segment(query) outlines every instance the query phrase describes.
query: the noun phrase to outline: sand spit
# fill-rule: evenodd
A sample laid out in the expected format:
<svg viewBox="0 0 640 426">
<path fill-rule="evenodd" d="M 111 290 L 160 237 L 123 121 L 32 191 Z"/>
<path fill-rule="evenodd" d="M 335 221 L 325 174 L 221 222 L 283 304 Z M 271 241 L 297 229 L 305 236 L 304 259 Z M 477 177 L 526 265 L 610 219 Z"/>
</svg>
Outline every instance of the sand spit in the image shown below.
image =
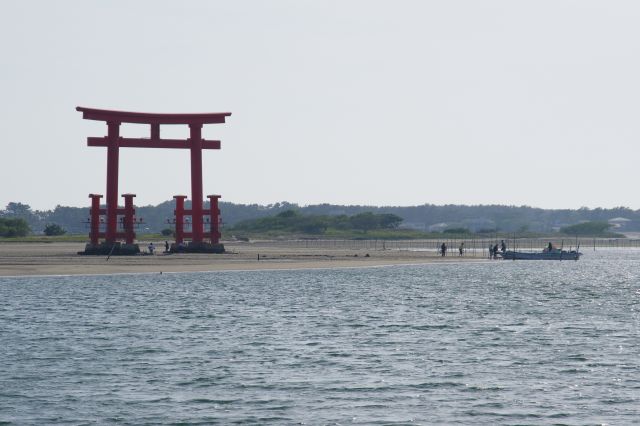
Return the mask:
<svg viewBox="0 0 640 426">
<path fill-rule="evenodd" d="M 452 255 L 442 258 L 433 251 L 302 248 L 294 245 L 288 246 L 280 241 L 276 244 L 271 244 L 267 241 L 258 243 L 224 243 L 228 253 L 215 255 L 209 254 L 164 254 L 157 251 L 155 255 L 112 257 L 108 260 L 105 256 L 80 256 L 75 253 L 84 249 L 83 243 L 0 243 L 0 276 L 81 275 L 108 274 L 177 272 L 252 270 L 272 270 L 361 267 L 408 264 L 420 264 L 437 262 L 484 261 L 484 258 Z M 158 242 L 156 247 L 161 248 L 162 244 Z"/>
</svg>

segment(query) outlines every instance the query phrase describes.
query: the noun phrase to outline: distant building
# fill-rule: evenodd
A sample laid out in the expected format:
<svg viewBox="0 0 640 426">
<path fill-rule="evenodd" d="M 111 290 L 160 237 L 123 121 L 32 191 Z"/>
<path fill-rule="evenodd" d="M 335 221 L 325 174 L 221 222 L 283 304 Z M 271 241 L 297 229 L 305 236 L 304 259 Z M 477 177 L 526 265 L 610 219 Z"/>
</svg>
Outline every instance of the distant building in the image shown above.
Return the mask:
<svg viewBox="0 0 640 426">
<path fill-rule="evenodd" d="M 449 224 L 445 223 L 438 223 L 436 224 L 430 225 L 428 228 L 429 232 L 442 232 L 446 229 L 450 227 Z"/>
<path fill-rule="evenodd" d="M 615 218 L 609 219 L 608 222 L 612 227 L 613 229 L 622 230 L 628 226 L 630 222 L 633 222 L 631 220 L 623 217 L 617 217 Z"/>
<path fill-rule="evenodd" d="M 461 226 L 468 229 L 473 232 L 486 231 L 491 231 L 497 228 L 495 221 L 485 218 L 474 218 L 472 219 L 466 219 L 462 221 Z"/>
<path fill-rule="evenodd" d="M 402 222 L 399 226 L 400 229 L 409 229 L 414 230 L 425 231 L 428 229 L 427 228 L 426 224 L 419 222 Z"/>
</svg>

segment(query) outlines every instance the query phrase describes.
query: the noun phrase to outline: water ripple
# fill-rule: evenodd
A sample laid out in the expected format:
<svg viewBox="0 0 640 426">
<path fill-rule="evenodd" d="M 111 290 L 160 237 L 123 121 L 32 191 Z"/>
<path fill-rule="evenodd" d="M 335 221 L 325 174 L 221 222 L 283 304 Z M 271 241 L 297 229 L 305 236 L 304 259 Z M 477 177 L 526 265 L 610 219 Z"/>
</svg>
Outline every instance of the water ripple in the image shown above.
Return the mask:
<svg viewBox="0 0 640 426">
<path fill-rule="evenodd" d="M 503 262 L 339 270 L 242 272 L 89 277 L 4 278 L 0 285 L 0 424 L 350 424 L 627 424 L 636 422 L 640 415 L 640 252 L 589 252 L 580 262 Z"/>
</svg>

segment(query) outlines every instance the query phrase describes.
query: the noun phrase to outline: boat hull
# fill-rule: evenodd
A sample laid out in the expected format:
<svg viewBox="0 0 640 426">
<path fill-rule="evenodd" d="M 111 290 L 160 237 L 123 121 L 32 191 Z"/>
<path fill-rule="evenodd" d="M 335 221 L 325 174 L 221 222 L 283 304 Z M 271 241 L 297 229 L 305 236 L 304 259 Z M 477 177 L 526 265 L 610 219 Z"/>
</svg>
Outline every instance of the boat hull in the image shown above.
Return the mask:
<svg viewBox="0 0 640 426">
<path fill-rule="evenodd" d="M 503 259 L 508 260 L 578 260 L 582 254 L 578 252 L 573 251 L 569 252 L 564 251 L 544 252 L 539 253 L 531 252 L 527 252 L 507 251 L 502 254 Z"/>
</svg>

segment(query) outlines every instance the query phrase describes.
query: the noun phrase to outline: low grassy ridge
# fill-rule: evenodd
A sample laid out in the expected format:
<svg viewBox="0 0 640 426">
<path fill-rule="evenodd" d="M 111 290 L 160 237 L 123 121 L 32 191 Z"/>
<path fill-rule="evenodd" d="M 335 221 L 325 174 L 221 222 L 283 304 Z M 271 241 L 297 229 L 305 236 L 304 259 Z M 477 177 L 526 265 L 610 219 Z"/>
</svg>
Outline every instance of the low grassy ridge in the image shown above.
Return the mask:
<svg viewBox="0 0 640 426">
<path fill-rule="evenodd" d="M 225 230 L 225 237 L 264 239 L 281 238 L 352 239 L 385 239 L 389 240 L 412 239 L 482 238 L 493 237 L 503 233 L 473 233 L 467 229 L 461 228 L 447 230 L 443 233 L 427 232 L 399 227 L 403 219 L 393 214 L 383 214 L 363 213 L 351 216 L 343 215 L 334 216 L 316 215 L 303 215 L 293 210 L 288 210 L 275 216 L 243 221 Z M 528 238 L 540 235 L 527 235 Z"/>
<path fill-rule="evenodd" d="M 444 239 L 503 238 L 513 238 L 514 234 L 496 231 L 474 233 L 464 228 L 449 229 L 442 232 L 424 232 L 412 229 L 398 228 L 403 218 L 390 214 L 382 214 L 364 213 L 352 216 L 335 216 L 301 215 L 294 211 L 286 211 L 274 216 L 241 222 L 233 227 L 223 230 L 223 239 L 235 238 L 270 239 L 282 238 L 345 239 L 396 240 L 427 239 L 440 240 Z M 517 238 L 548 238 L 569 237 L 624 238 L 623 235 L 609 231 L 610 225 L 605 222 L 587 222 L 563 228 L 558 233 L 543 233 L 519 232 L 515 234 Z M 0 237 L 0 243 L 44 243 L 65 242 L 84 243 L 88 242 L 88 234 L 66 234 L 57 236 L 35 235 L 8 237 Z M 137 234 L 136 241 L 143 242 L 173 240 L 173 235 L 151 234 Z"/>
<path fill-rule="evenodd" d="M 360 237 L 365 238 L 382 238 L 415 235 L 416 231 L 399 230 L 398 227 L 403 219 L 393 214 L 375 214 L 368 212 L 351 216 L 343 215 L 334 216 L 322 215 L 303 215 L 293 210 L 287 210 L 274 216 L 244 221 L 237 224 L 227 231 L 236 235 L 249 236 L 299 236 L 303 235 L 321 237 L 346 238 Z"/>
<path fill-rule="evenodd" d="M 483 232 L 474 233 L 465 228 L 458 228 L 448 229 L 443 232 L 426 232 L 410 229 L 398 228 L 403 219 L 393 214 L 385 214 L 363 213 L 351 216 L 343 215 L 336 216 L 314 215 L 303 215 L 293 210 L 288 210 L 275 216 L 243 221 L 225 230 L 225 237 L 250 238 L 260 238 L 264 239 L 277 238 L 357 239 L 386 239 L 390 240 L 407 239 L 436 239 L 509 238 L 514 238 L 514 233 L 507 233 L 494 230 Z M 563 228 L 560 233 L 543 233 L 521 232 L 517 233 L 517 238 L 551 238 L 584 236 L 606 238 L 621 238 L 625 236 L 608 231 L 609 225 L 605 223 L 589 223 Z"/>
<path fill-rule="evenodd" d="M 51 236 L 41 235 L 32 235 L 13 237 L 0 237 L 0 243 L 9 243 L 14 242 L 25 243 L 43 243 L 66 242 L 88 242 L 88 235 L 66 235 Z"/>
<path fill-rule="evenodd" d="M 611 231 L 610 230 L 612 226 L 610 223 L 603 221 L 589 221 L 561 228 L 560 232 L 566 235 L 581 236 L 593 236 L 607 238 L 622 238 L 625 236 Z"/>
</svg>

